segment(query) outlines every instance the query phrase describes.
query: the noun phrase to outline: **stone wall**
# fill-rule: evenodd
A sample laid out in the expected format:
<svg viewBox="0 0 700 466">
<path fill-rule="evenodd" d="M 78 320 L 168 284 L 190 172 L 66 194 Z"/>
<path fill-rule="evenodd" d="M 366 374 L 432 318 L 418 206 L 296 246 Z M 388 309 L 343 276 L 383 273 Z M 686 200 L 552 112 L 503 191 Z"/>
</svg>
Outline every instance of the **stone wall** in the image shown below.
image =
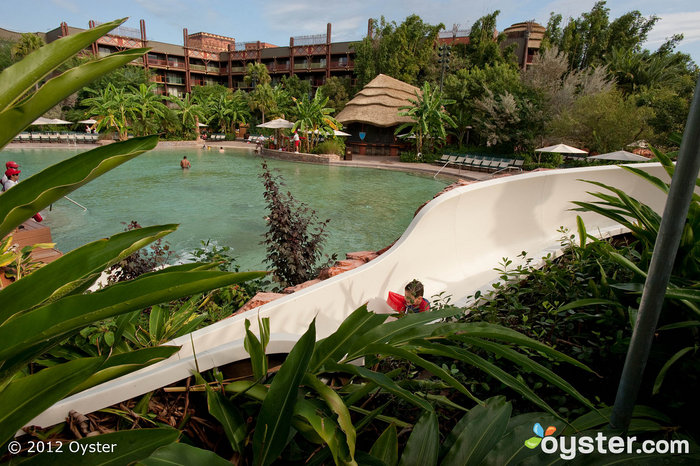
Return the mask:
<svg viewBox="0 0 700 466">
<path fill-rule="evenodd" d="M 332 162 L 340 161 L 340 156 L 336 154 L 319 154 L 297 153 L 286 151 L 268 149 L 262 148 L 262 155 L 265 157 L 283 160 L 287 160 L 321 164 L 328 164 Z"/>
</svg>

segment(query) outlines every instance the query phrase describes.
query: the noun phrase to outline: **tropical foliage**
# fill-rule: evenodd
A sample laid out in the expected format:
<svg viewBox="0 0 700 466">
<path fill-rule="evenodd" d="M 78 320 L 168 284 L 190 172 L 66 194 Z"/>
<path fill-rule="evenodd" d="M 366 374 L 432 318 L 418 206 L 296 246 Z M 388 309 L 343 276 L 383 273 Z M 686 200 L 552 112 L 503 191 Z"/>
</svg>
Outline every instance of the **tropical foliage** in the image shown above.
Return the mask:
<svg viewBox="0 0 700 466">
<path fill-rule="evenodd" d="M 311 152 L 314 147 L 319 143 L 322 136 L 333 136 L 333 131 L 342 127 L 331 115 L 335 110 L 326 106 L 328 102 L 329 98 L 323 96 L 322 92 L 316 92 L 313 99 L 306 97 L 299 99 L 294 99 L 295 106 L 292 112 L 296 121 L 291 131 L 299 131 L 307 135 L 305 144 L 306 148 L 306 152 Z"/>
<path fill-rule="evenodd" d="M 445 105 L 454 104 L 455 100 L 444 99 L 440 92 L 432 89 L 426 81 L 420 93 L 416 92 L 415 99 L 409 99 L 411 105 L 400 107 L 399 116 L 409 116 L 413 121 L 412 123 L 404 123 L 396 129 L 395 134 L 400 134 L 408 128 L 410 135 L 415 136 L 417 151 L 421 154 L 425 143 L 430 151 L 438 142 L 446 140 L 446 126 L 455 127 L 456 123 L 445 109 Z"/>
<path fill-rule="evenodd" d="M 93 322 L 213 288 L 232 284 L 260 275 L 211 271 L 212 265 L 196 263 L 156 272 L 91 293 L 85 293 L 103 270 L 147 244 L 173 231 L 177 225 L 161 225 L 129 231 L 82 246 L 0 290 L 3 305 L 0 314 L 0 406 L 0 444 L 5 444 L 19 430 L 45 409 L 69 394 L 166 358 L 177 351 L 177 347 L 161 347 L 102 356 L 76 359 L 37 371 L 30 367 L 36 358 Z M 35 51 L 0 74 L 0 147 L 59 101 L 95 78 L 127 63 L 147 51 L 139 49 L 118 53 L 78 66 L 48 80 L 27 98 L 25 94 L 69 58 L 124 21 L 119 20 L 56 41 Z M 65 160 L 31 177 L 4 194 L 0 214 L 0 237 L 4 238 L 31 215 L 91 180 L 154 147 L 157 141 L 155 137 L 143 137 L 99 148 Z M 127 453 L 130 458 L 143 458 L 163 444 L 173 442 L 179 434 L 170 430 L 113 435 L 126 443 L 138 442 L 140 446 Z M 151 433 L 160 439 L 156 442 L 149 440 Z"/>
</svg>

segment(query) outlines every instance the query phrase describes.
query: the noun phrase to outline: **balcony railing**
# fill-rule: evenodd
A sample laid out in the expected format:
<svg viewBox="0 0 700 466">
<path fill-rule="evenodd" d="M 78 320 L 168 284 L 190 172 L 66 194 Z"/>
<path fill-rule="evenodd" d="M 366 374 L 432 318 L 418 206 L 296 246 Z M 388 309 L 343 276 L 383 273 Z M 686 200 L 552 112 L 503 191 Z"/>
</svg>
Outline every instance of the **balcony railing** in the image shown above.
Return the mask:
<svg viewBox="0 0 700 466">
<path fill-rule="evenodd" d="M 217 66 L 207 65 L 206 67 L 206 71 L 209 72 L 213 72 L 218 73 L 220 72 L 220 68 Z"/>
<path fill-rule="evenodd" d="M 355 64 L 352 60 L 343 60 L 345 61 L 337 60 L 331 60 L 330 65 L 332 69 L 337 68 L 344 68 L 351 67 Z"/>
<path fill-rule="evenodd" d="M 183 79 L 172 78 L 168 78 L 166 82 L 168 83 L 166 84 L 177 85 L 184 85 L 185 83 Z"/>
<path fill-rule="evenodd" d="M 308 68 L 308 64 L 306 63 L 296 63 L 295 62 L 294 67 L 295 70 L 300 69 L 306 69 Z"/>
<path fill-rule="evenodd" d="M 153 58 L 149 56 L 148 61 L 149 65 L 163 66 L 167 66 L 168 62 L 167 61 L 163 59 Z"/>
<path fill-rule="evenodd" d="M 191 64 L 190 63 L 190 68 L 191 70 L 200 71 L 206 71 L 206 67 L 205 65 Z"/>
<path fill-rule="evenodd" d="M 312 62 L 310 66 L 311 69 L 319 69 L 326 68 L 326 63 L 324 62 Z"/>
<path fill-rule="evenodd" d="M 233 66 L 232 65 L 231 70 L 233 73 L 240 72 L 244 72 L 246 68 L 242 66 Z"/>
<path fill-rule="evenodd" d="M 177 61 L 169 60 L 168 62 L 168 66 L 172 68 L 180 68 L 185 69 L 186 67 L 186 65 L 184 61 Z"/>
</svg>

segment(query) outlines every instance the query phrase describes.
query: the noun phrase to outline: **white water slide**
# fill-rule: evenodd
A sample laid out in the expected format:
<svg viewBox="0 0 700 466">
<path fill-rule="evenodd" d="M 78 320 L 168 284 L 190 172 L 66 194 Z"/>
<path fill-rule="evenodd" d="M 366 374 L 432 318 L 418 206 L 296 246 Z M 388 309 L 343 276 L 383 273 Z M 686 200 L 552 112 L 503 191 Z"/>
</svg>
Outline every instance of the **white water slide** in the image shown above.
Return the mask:
<svg viewBox="0 0 700 466">
<path fill-rule="evenodd" d="M 583 217 L 589 233 L 604 237 L 623 232 L 621 226 L 597 214 L 573 212 L 571 201 L 593 200 L 587 191 L 603 191 L 597 187 L 579 180 L 595 180 L 618 188 L 661 212 L 665 201 L 665 194 L 645 180 L 616 166 L 543 171 L 484 181 L 455 189 L 434 199 L 421 210 L 391 249 L 367 264 L 242 314 L 224 320 L 170 342 L 183 348 L 167 360 L 64 399 L 31 421 L 29 425 L 48 426 L 64 421 L 70 410 L 88 413 L 140 395 L 188 377 L 195 369 L 194 353 L 201 371 L 249 358 L 243 347 L 245 318 L 251 321 L 253 331 L 257 333 L 257 317 L 270 317 L 271 338 L 267 353 L 287 353 L 306 329 L 315 317 L 317 339 L 330 335 L 352 311 L 373 298 L 385 299 L 389 291 L 401 292 L 408 281 L 417 278 L 424 283 L 426 297 L 442 292 L 452 296 L 452 303 L 464 304 L 466 297 L 489 287 L 499 276 L 494 270 L 505 256 L 513 260 L 524 250 L 534 259 L 560 251 L 560 226 L 576 232 L 576 214 Z M 658 163 L 635 165 L 667 181 L 667 175 Z"/>
</svg>

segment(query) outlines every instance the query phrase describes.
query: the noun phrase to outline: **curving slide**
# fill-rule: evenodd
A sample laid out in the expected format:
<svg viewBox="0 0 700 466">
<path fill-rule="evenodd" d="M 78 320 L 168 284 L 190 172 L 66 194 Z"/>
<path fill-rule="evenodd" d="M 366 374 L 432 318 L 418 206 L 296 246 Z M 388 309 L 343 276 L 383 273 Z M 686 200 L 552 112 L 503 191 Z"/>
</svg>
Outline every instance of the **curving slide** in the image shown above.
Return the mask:
<svg viewBox="0 0 700 466">
<path fill-rule="evenodd" d="M 169 359 L 62 400 L 31 421 L 30 425 L 49 426 L 63 421 L 71 410 L 88 413 L 145 393 L 188 377 L 195 368 L 195 355 L 201 371 L 249 358 L 243 347 L 245 319 L 249 319 L 257 335 L 257 316 L 270 318 L 271 338 L 267 353 L 284 353 L 289 351 L 315 317 L 317 339 L 330 335 L 353 310 L 375 298 L 385 299 L 389 291 L 402 292 L 405 284 L 416 277 L 424 283 L 426 298 L 441 292 L 451 296 L 451 302 L 460 305 L 478 290 L 486 290 L 499 276 L 494 270 L 505 256 L 513 260 L 524 250 L 532 259 L 560 252 L 561 226 L 576 233 L 576 215 L 581 213 L 589 233 L 603 237 L 621 233 L 622 226 L 596 214 L 573 212 L 571 201 L 593 200 L 587 191 L 602 191 L 596 187 L 578 180 L 595 180 L 614 186 L 661 212 L 665 201 L 665 195 L 645 180 L 616 166 L 542 171 L 490 180 L 454 189 L 433 200 L 422 209 L 392 248 L 378 258 L 362 266 L 242 314 L 224 320 L 170 342 L 183 348 Z M 659 163 L 635 165 L 667 181 L 667 176 Z"/>
</svg>

